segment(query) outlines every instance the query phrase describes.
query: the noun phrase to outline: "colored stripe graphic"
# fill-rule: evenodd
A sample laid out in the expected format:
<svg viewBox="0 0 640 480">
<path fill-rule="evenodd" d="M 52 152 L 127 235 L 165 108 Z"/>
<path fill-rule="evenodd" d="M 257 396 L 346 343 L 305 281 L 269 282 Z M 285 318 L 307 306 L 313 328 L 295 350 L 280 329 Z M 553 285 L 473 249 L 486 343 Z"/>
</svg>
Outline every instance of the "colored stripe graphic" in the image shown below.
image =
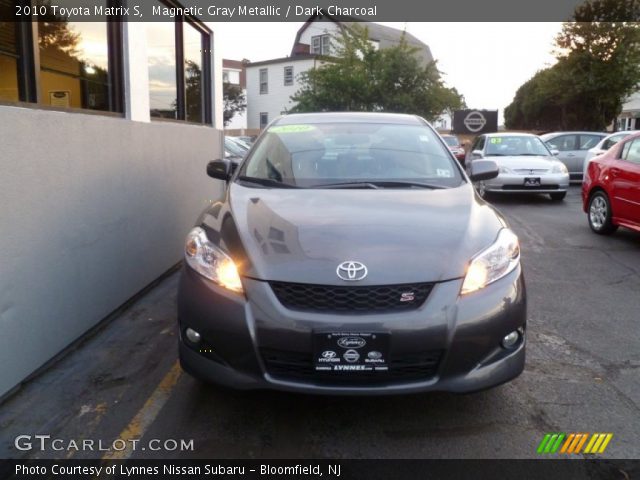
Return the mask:
<svg viewBox="0 0 640 480">
<path fill-rule="evenodd" d="M 537 454 L 552 454 L 556 453 L 565 454 L 580 454 L 581 452 L 587 454 L 600 454 L 604 452 L 613 436 L 613 433 L 568 433 L 547 433 L 544 436 L 537 449 Z"/>
<path fill-rule="evenodd" d="M 546 445 L 551 436 L 551 434 L 546 434 L 541 442 L 538 447 L 537 452 L 539 454 L 543 453 Z"/>
</svg>

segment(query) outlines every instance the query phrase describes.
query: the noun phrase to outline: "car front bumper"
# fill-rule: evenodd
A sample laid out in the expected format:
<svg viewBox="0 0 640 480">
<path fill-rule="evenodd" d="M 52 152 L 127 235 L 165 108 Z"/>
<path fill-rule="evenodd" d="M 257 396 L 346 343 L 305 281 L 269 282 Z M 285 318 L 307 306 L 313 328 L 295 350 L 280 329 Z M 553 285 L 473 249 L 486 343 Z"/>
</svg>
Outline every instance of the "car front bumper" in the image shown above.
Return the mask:
<svg viewBox="0 0 640 480">
<path fill-rule="evenodd" d="M 484 182 L 485 187 L 485 191 L 491 192 L 518 193 L 554 193 L 565 192 L 569 189 L 570 181 L 569 174 L 547 174 L 543 175 L 537 174 L 509 174 L 501 173 L 498 177 Z M 524 185 L 525 179 L 531 177 L 540 179 L 540 186 L 532 187 Z"/>
<path fill-rule="evenodd" d="M 306 312 L 288 310 L 280 304 L 268 283 L 251 279 L 242 279 L 247 297 L 226 291 L 185 266 L 180 283 L 178 307 L 180 331 L 179 350 L 182 367 L 197 378 L 236 389 L 273 389 L 301 393 L 351 395 L 403 394 L 432 391 L 473 392 L 496 386 L 517 377 L 523 370 L 525 361 L 526 303 L 525 283 L 520 267 L 482 290 L 459 297 L 462 278 L 436 284 L 423 305 L 416 310 L 393 313 L 347 315 Z M 437 366 L 433 373 L 423 378 L 378 380 L 370 377 L 363 383 L 354 372 L 341 372 L 335 381 L 317 378 L 312 374 L 303 378 L 272 371 L 264 351 L 287 352 L 311 360 L 312 334 L 316 330 L 351 331 L 384 331 L 390 333 L 392 352 L 398 356 L 440 351 Z M 502 337 L 515 330 L 522 332 L 518 341 L 510 350 L 501 346 Z M 185 336 L 186 327 L 201 333 L 201 342 L 195 346 Z"/>
</svg>

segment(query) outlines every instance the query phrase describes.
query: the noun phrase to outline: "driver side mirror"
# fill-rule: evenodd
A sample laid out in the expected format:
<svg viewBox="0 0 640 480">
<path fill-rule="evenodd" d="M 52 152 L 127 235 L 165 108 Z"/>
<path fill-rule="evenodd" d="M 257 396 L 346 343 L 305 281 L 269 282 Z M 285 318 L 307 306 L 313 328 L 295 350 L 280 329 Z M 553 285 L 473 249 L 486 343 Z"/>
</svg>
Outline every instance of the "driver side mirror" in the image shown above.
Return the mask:
<svg viewBox="0 0 640 480">
<path fill-rule="evenodd" d="M 470 171 L 470 178 L 473 182 L 478 181 L 489 180 L 495 178 L 499 175 L 499 168 L 496 162 L 492 160 L 476 160 L 471 162 Z"/>
<path fill-rule="evenodd" d="M 550 152 L 553 156 L 558 156 L 560 152 L 558 149 L 551 149 Z"/>
<path fill-rule="evenodd" d="M 219 179 L 224 181 L 228 181 L 231 177 L 234 171 L 237 166 L 237 163 L 234 164 L 230 159 L 218 159 L 212 161 L 207 164 L 207 175 L 215 179 Z"/>
<path fill-rule="evenodd" d="M 479 159 L 483 158 L 483 154 L 482 150 L 473 150 L 471 153 L 472 159 Z"/>
</svg>

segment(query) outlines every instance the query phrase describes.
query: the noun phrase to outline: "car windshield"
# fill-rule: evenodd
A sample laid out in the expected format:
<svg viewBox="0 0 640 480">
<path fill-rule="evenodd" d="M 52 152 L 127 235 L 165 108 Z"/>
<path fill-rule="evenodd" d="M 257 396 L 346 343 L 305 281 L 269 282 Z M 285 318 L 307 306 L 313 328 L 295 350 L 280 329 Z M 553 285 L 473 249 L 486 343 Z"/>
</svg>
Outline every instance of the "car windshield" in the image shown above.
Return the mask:
<svg viewBox="0 0 640 480">
<path fill-rule="evenodd" d="M 442 136 L 443 139 L 448 146 L 459 146 L 460 144 L 459 140 L 458 139 L 456 136 Z"/>
<path fill-rule="evenodd" d="M 240 181 L 251 181 L 272 187 L 280 184 L 302 188 L 390 188 L 413 187 L 442 188 L 458 186 L 464 181 L 459 169 L 434 132 L 428 126 L 373 123 L 320 123 L 316 124 L 274 125 L 264 134 L 246 162 L 242 166 L 238 177 Z"/>
<path fill-rule="evenodd" d="M 540 138 L 533 136 L 526 136 L 492 136 L 487 139 L 486 156 L 551 156 L 551 153 Z"/>
</svg>

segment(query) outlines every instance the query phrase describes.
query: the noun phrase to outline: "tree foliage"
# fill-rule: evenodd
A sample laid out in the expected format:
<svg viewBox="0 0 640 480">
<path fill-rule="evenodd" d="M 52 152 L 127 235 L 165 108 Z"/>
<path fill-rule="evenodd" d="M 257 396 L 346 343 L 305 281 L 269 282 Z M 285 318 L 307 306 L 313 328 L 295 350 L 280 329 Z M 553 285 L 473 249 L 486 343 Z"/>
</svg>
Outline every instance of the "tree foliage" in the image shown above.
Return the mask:
<svg viewBox="0 0 640 480">
<path fill-rule="evenodd" d="M 441 78 L 435 61 L 424 66 L 417 54 L 418 49 L 409 45 L 404 36 L 397 45 L 381 49 L 376 49 L 369 40 L 367 28 L 354 24 L 332 38 L 332 56 L 324 58 L 321 65 L 300 74 L 301 88 L 291 98 L 296 104 L 292 112 L 339 111 L 382 111 L 417 114 L 432 121 L 445 111 L 464 107 L 464 99 L 456 90 L 445 86 Z"/>
<path fill-rule="evenodd" d="M 625 98 L 638 89 L 640 84 L 640 23 L 634 22 L 618 21 L 622 18 L 640 19 L 640 2 L 636 0 L 589 0 L 574 11 L 572 22 L 566 22 L 556 39 L 556 53 L 557 63 L 551 67 L 540 71 L 518 89 L 513 101 L 505 110 L 505 122 L 508 129 L 561 130 L 579 129 L 590 130 L 604 130 L 620 112 Z"/>
<path fill-rule="evenodd" d="M 246 110 L 246 98 L 240 86 L 225 82 L 223 85 L 223 92 L 224 106 L 223 115 L 224 125 L 227 126 L 230 122 L 236 113 Z"/>
</svg>

